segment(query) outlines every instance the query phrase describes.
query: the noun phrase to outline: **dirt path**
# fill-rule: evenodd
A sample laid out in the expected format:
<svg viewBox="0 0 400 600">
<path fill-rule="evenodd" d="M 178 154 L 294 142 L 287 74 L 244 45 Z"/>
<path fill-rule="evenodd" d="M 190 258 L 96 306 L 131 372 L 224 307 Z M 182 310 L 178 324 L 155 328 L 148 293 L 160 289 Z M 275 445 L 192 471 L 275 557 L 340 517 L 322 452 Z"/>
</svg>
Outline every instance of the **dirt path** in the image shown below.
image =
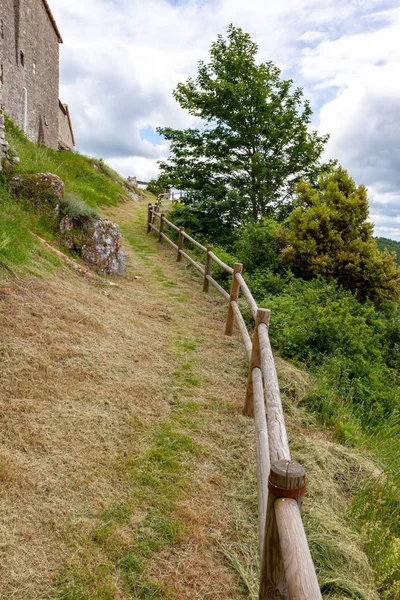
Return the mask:
<svg viewBox="0 0 400 600">
<path fill-rule="evenodd" d="M 189 277 L 185 266 L 172 260 L 168 249 L 160 252 L 155 238 L 144 234 L 145 205 L 128 204 L 111 212 L 124 231 L 129 258 L 128 275 L 115 287 L 87 281 L 64 266 L 40 278 L 26 276 L 3 284 L 13 288 L 16 293 L 0 301 L 0 414 L 1 418 L 0 481 L 2 496 L 0 511 L 1 551 L 0 598 L 24 600 L 59 598 L 70 600 L 129 598 L 248 598 L 256 567 L 256 504 L 254 476 L 254 435 L 252 423 L 241 415 L 245 382 L 245 354 L 239 341 L 222 336 L 225 308 L 216 295 L 204 296 L 194 274 Z"/>
</svg>

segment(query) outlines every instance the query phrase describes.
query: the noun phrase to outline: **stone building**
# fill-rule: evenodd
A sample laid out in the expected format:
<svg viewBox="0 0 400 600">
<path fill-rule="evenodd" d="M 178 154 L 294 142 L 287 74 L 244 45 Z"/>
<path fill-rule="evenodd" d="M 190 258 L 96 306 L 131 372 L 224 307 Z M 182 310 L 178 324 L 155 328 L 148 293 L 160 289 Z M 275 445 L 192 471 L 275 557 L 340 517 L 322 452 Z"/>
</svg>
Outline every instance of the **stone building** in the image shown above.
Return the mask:
<svg viewBox="0 0 400 600">
<path fill-rule="evenodd" d="M 59 128 L 58 149 L 63 150 L 72 151 L 75 145 L 74 136 L 68 106 L 59 101 Z"/>
<path fill-rule="evenodd" d="M 63 41 L 49 6 L 47 0 L 0 0 L 0 101 L 9 117 L 24 131 L 29 139 L 54 149 L 58 149 L 59 137 L 59 46 Z"/>
</svg>

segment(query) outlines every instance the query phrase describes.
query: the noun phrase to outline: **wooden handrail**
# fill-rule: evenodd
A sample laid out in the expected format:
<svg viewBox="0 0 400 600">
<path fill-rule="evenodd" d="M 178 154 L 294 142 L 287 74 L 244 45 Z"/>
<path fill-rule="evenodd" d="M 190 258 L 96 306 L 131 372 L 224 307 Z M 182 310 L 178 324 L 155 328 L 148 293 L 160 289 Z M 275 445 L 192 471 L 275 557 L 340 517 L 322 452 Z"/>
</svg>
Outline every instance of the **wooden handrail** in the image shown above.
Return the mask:
<svg viewBox="0 0 400 600">
<path fill-rule="evenodd" d="M 178 248 L 177 244 L 176 244 L 171 240 L 163 233 L 161 233 L 162 238 L 168 242 L 173 248 L 177 250 Z"/>
<path fill-rule="evenodd" d="M 228 302 L 228 312 L 225 331 L 228 336 L 232 334 L 234 321 L 239 328 L 249 361 L 249 373 L 244 414 L 254 416 L 256 433 L 257 476 L 258 496 L 258 526 L 261 575 L 260 579 L 259 600 L 274 598 L 285 600 L 322 600 L 300 513 L 299 503 L 305 490 L 305 480 L 304 469 L 297 463 L 292 463 L 275 364 L 268 332 L 270 311 L 259 308 L 242 274 L 242 265 L 238 263 L 232 269 L 214 254 L 211 247 L 206 248 L 180 228 L 172 223 L 150 205 L 148 209 L 147 231 L 155 230 L 159 235 L 159 241 L 166 240 L 177 252 L 178 262 L 183 257 L 204 276 L 203 290 L 208 291 L 210 283 Z M 256 321 L 252 341 L 238 303 L 240 289 L 248 304 Z M 211 276 L 212 261 L 232 276 L 230 294 Z M 184 239 L 194 244 L 197 248 L 206 253 L 206 259 L 204 267 L 183 250 Z M 178 244 L 169 239 L 163 230 L 165 224 L 179 233 Z M 153 224 L 155 217 L 160 217 L 160 229 Z"/>
<path fill-rule="evenodd" d="M 284 498 L 278 498 L 274 503 L 275 516 L 278 530 L 279 540 L 285 575 L 290 600 L 322 600 L 322 595 L 320 590 L 302 521 L 300 511 L 296 500 Z"/>
<path fill-rule="evenodd" d="M 250 290 L 245 281 L 241 273 L 236 273 L 235 276 L 242 290 L 243 294 L 247 301 L 249 305 L 254 319 L 256 318 L 257 308 L 257 304 L 252 295 Z"/>
<path fill-rule="evenodd" d="M 204 268 L 185 252 L 181 249 L 179 251 L 182 256 L 186 258 L 186 260 L 196 268 L 200 273 L 204 275 Z"/>
<path fill-rule="evenodd" d="M 291 460 L 290 452 L 283 411 L 276 369 L 268 333 L 268 329 L 265 324 L 261 324 L 258 328 L 261 358 L 261 367 L 263 374 L 266 403 L 271 463 L 273 463 L 282 459 Z"/>
<path fill-rule="evenodd" d="M 170 227 L 176 231 L 179 232 L 179 227 L 178 227 L 170 221 L 165 217 L 164 218 L 164 222 Z"/>
<path fill-rule="evenodd" d="M 207 274 L 207 279 L 220 294 L 227 300 L 229 300 L 229 296 L 228 292 L 225 291 L 220 284 L 213 279 L 212 276 L 208 275 Z"/>
<path fill-rule="evenodd" d="M 212 252 L 210 252 L 210 255 L 214 262 L 221 268 L 229 274 L 232 275 L 234 271 L 233 268 L 230 267 L 226 264 L 218 257 Z"/>
<path fill-rule="evenodd" d="M 198 248 L 204 252 L 207 253 L 207 248 L 195 240 L 195 239 L 185 232 L 183 234 L 185 238 Z"/>
<path fill-rule="evenodd" d="M 254 407 L 254 416 L 256 432 L 257 474 L 258 496 L 258 522 L 259 544 L 259 556 L 261 564 L 264 553 L 265 534 L 267 513 L 268 493 L 268 478 L 270 469 L 269 445 L 265 407 L 263 385 L 262 373 L 260 368 L 257 367 L 252 370 L 252 380 Z"/>
<path fill-rule="evenodd" d="M 239 307 L 238 303 L 235 301 L 231 301 L 231 305 L 233 310 L 236 322 L 241 333 L 243 341 L 245 346 L 249 361 L 250 361 L 252 348 L 252 342 L 247 328 Z"/>
</svg>

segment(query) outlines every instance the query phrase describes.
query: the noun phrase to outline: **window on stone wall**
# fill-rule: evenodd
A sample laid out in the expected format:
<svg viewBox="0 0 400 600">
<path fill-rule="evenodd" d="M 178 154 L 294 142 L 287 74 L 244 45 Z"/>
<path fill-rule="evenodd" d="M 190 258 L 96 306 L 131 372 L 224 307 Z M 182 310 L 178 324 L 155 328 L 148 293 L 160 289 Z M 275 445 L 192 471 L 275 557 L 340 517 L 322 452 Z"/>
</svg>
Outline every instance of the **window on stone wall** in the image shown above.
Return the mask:
<svg viewBox="0 0 400 600">
<path fill-rule="evenodd" d="M 23 51 L 20 51 L 20 61 L 22 66 L 24 67 L 25 65 L 25 55 Z"/>
<path fill-rule="evenodd" d="M 3 64 L 0 64 L 0 84 L 3 84 L 4 82 L 4 69 Z"/>
<path fill-rule="evenodd" d="M 3 39 L 4 39 L 4 22 L 1 18 L 0 20 L 0 38 Z"/>
</svg>

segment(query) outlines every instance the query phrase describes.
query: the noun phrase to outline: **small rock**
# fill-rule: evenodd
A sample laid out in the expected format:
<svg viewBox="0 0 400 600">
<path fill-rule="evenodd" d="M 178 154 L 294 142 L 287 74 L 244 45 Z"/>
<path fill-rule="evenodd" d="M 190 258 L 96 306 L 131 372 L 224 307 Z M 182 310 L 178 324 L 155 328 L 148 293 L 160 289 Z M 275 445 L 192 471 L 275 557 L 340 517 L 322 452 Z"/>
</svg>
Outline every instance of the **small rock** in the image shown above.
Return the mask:
<svg viewBox="0 0 400 600">
<path fill-rule="evenodd" d="M 136 280 L 140 280 L 143 279 L 139 276 L 134 276 L 134 279 Z"/>
</svg>

